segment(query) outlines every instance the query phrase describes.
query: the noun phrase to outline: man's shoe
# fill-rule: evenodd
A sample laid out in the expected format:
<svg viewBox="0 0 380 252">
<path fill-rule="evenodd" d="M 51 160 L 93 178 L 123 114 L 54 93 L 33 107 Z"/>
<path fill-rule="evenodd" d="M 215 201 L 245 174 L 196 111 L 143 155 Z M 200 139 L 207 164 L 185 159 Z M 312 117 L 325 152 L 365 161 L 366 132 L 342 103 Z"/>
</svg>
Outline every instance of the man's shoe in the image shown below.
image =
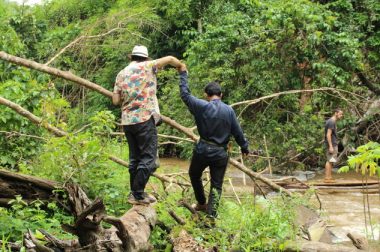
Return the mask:
<svg viewBox="0 0 380 252">
<path fill-rule="evenodd" d="M 155 203 L 157 200 L 154 196 L 145 192 L 143 194 L 144 200 L 145 198 L 149 200 L 150 203 Z"/>
<path fill-rule="evenodd" d="M 207 204 L 193 204 L 192 207 L 197 211 L 201 211 L 206 212 L 207 210 Z"/>
<path fill-rule="evenodd" d="M 128 203 L 132 204 L 133 205 L 149 205 L 151 203 L 149 199 L 147 198 L 140 199 L 136 199 L 133 194 L 130 194 L 127 199 Z"/>
</svg>

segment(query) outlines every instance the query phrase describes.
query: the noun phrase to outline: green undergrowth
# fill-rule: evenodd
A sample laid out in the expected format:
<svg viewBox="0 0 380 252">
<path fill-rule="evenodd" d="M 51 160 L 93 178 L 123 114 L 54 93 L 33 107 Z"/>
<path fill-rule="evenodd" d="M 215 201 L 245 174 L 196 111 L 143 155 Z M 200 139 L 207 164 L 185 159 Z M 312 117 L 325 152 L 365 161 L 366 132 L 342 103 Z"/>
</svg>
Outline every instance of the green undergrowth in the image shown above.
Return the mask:
<svg viewBox="0 0 380 252">
<path fill-rule="evenodd" d="M 160 181 L 152 177 L 147 187 L 148 192 L 154 190 L 159 199 L 156 207 L 159 221 L 152 232 L 150 240 L 156 251 L 170 251 L 171 247 L 170 237 L 175 237 L 181 229 L 185 229 L 198 243 L 206 248 L 217 246 L 218 251 L 228 251 L 233 248 L 242 251 L 268 251 L 281 250 L 287 240 L 294 240 L 297 230 L 293 227 L 294 207 L 305 203 L 302 198 L 292 198 L 276 196 L 266 199 L 246 194 L 241 196 L 241 205 L 234 201 L 222 198 L 219 209 L 219 214 L 215 221 L 215 227 L 210 228 L 210 219 L 205 215 L 201 214 L 195 219 L 186 208 L 179 206 L 178 201 L 195 202 L 192 189 L 187 189 L 183 192 L 174 185 L 170 187 L 170 193 L 165 192 Z M 51 138 L 43 145 L 41 154 L 31 162 L 20 166 L 21 172 L 58 181 L 63 185 L 70 182 L 78 183 L 85 191 L 90 199 L 103 198 L 108 215 L 120 216 L 132 206 L 127 203 L 127 197 L 130 190 L 128 169 L 109 160 L 107 156 L 112 155 L 128 161 L 128 149 L 123 138 L 99 138 L 93 131 L 71 134 L 67 137 Z M 38 229 L 42 228 L 62 239 L 67 237 L 62 231 L 59 223 L 72 223 L 72 218 L 63 212 L 53 203 L 43 206 L 37 202 L 27 205 L 21 198 L 17 198 L 9 209 L 1 208 L 0 214 L 1 223 L 5 223 L 0 229 L 0 233 L 8 242 L 22 241 L 22 236 L 29 228 L 38 236 Z M 184 226 L 179 226 L 169 214 L 170 209 L 187 222 Z"/>
<path fill-rule="evenodd" d="M 275 196 L 270 199 L 266 199 L 262 197 L 256 197 L 256 199 L 251 195 L 246 195 L 241 198 L 241 204 L 234 201 L 222 198 L 219 208 L 218 216 L 215 220 L 215 226 L 212 227 L 212 220 L 204 214 L 200 212 L 198 216 L 194 217 L 186 208 L 179 206 L 179 202 L 184 199 L 188 202 L 194 202 L 191 189 L 189 192 L 181 193 L 177 192 L 168 194 L 164 197 L 160 198 L 156 206 L 159 222 L 154 229 L 151 236 L 151 241 L 155 248 L 155 251 L 171 251 L 172 246 L 170 239 L 176 237 L 182 229 L 186 230 L 199 244 L 208 249 L 216 247 L 218 251 L 229 251 L 232 249 L 239 251 L 282 251 L 287 240 L 294 240 L 298 230 L 294 226 L 295 207 L 301 204 L 306 204 L 304 198 L 284 198 L 279 196 Z M 183 226 L 176 223 L 169 213 L 169 209 L 173 211 L 187 223 Z"/>
<path fill-rule="evenodd" d="M 210 219 L 201 212 L 198 217 L 193 217 L 189 210 L 179 205 L 181 200 L 191 203 L 195 202 L 192 189 L 181 191 L 174 186 L 170 188 L 170 193 L 165 193 L 159 180 L 151 178 L 147 188 L 150 192 L 154 187 L 159 200 L 155 206 L 158 217 L 158 222 L 152 232 L 150 240 L 156 251 L 171 251 L 171 238 L 176 237 L 182 229 L 186 230 L 200 245 L 206 248 L 217 247 L 218 251 L 228 251 L 235 249 L 242 251 L 281 251 L 287 240 L 294 240 L 297 232 L 293 224 L 294 216 L 294 209 L 297 205 L 304 204 L 305 199 L 298 197 L 293 198 L 274 196 L 268 199 L 261 197 L 254 198 L 250 195 L 240 195 L 241 205 L 233 200 L 222 198 L 220 203 L 219 214 L 215 221 L 215 226 L 210 229 Z M 42 236 L 37 229 L 44 229 L 50 233 L 62 239 L 71 239 L 72 237 L 62 232 L 61 223 L 72 223 L 73 219 L 65 213 L 54 203 L 44 205 L 38 200 L 28 205 L 19 196 L 9 209 L 0 208 L 0 222 L 5 225 L 0 226 L 0 234 L 3 240 L 11 242 L 20 242 L 24 233 L 29 229 L 37 236 Z M 103 198 L 107 208 L 107 215 L 121 216 L 132 206 L 125 202 L 129 191 L 129 177 L 127 168 L 111 163 L 104 167 L 105 171 L 92 176 L 92 190 L 85 190 L 92 194 L 91 199 L 97 196 Z M 169 215 L 170 209 L 187 222 L 182 226 L 176 223 L 174 219 Z"/>
<path fill-rule="evenodd" d="M 73 222 L 73 217 L 64 212 L 54 201 L 46 204 L 39 200 L 28 203 L 23 200 L 21 196 L 17 196 L 15 199 L 9 202 L 10 206 L 9 208 L 0 207 L 0 238 L 4 243 L 2 247 L 0 247 L 0 251 L 10 251 L 7 247 L 7 242 L 15 242 L 21 245 L 22 243 L 23 236 L 29 228 L 37 239 L 43 238 L 43 234 L 38 230 L 42 229 L 53 235 L 62 239 L 73 239 L 73 236 L 63 231 L 60 224 L 69 224 Z"/>
</svg>

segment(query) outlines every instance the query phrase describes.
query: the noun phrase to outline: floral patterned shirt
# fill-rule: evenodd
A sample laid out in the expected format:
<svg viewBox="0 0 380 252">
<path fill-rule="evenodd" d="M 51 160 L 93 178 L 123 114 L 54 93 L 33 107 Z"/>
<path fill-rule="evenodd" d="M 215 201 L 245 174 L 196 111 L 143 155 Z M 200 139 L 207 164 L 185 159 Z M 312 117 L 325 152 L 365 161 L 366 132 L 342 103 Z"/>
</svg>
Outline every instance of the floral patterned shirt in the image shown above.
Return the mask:
<svg viewBox="0 0 380 252">
<path fill-rule="evenodd" d="M 120 93 L 122 100 L 122 116 L 121 125 L 130 125 L 144 122 L 150 119 L 152 115 L 159 114 L 158 100 L 156 95 L 157 87 L 157 82 L 156 75 L 157 69 L 156 65 L 157 63 L 155 59 L 151 61 L 137 62 L 135 61 L 131 62 L 127 67 L 120 71 L 116 78 L 114 89 L 114 93 Z"/>
</svg>

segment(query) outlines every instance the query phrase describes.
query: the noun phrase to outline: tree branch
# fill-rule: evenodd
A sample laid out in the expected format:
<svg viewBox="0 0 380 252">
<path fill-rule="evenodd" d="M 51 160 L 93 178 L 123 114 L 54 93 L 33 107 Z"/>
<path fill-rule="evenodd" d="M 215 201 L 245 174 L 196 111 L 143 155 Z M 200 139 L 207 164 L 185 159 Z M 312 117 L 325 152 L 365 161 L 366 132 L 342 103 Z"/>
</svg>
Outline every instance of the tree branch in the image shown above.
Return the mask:
<svg viewBox="0 0 380 252">
<path fill-rule="evenodd" d="M 63 136 L 67 135 L 67 133 L 47 123 L 43 122 L 44 121 L 40 118 L 36 116 L 27 110 L 23 108 L 19 105 L 8 100 L 2 97 L 0 97 L 0 104 L 4 105 L 14 110 L 14 111 L 30 120 L 31 122 L 39 126 L 42 126 L 52 132 L 57 136 Z"/>
<path fill-rule="evenodd" d="M 350 92 L 340 89 L 327 87 L 323 87 L 323 88 L 312 89 L 296 90 L 290 90 L 272 94 L 265 96 L 252 100 L 248 100 L 235 103 L 230 105 L 231 107 L 235 107 L 241 105 L 252 105 L 267 99 L 274 98 L 282 95 L 293 94 L 309 92 L 327 91 L 340 92 L 350 93 Z"/>
<path fill-rule="evenodd" d="M 112 99 L 112 92 L 111 92 L 100 86 L 87 80 L 77 76 L 69 72 L 65 72 L 55 68 L 48 67 L 39 63 L 29 60 L 10 55 L 0 50 L 0 59 L 1 59 L 20 65 L 40 71 L 56 76 L 60 77 L 91 89 L 100 93 Z M 291 195 L 291 192 L 275 184 L 268 179 L 252 171 L 245 166 L 234 159 L 230 158 L 229 163 L 233 165 L 250 176 L 251 178 L 254 177 L 262 181 L 274 189 L 280 191 L 284 192 L 289 195 Z M 161 115 L 162 118 L 165 123 L 182 132 L 194 141 L 198 141 L 199 136 L 195 135 L 191 128 L 186 127 L 181 125 L 175 121 L 168 117 Z M 297 90 L 293 91 L 288 91 L 263 97 L 255 100 L 242 102 L 240 103 L 235 103 L 234 106 L 251 102 L 257 103 L 258 102 L 265 99 L 278 96 L 282 94 L 286 94 L 303 92 L 307 92 L 309 90 Z M 337 90 L 330 88 L 321 88 L 320 90 Z M 339 90 L 343 92 L 345 90 Z"/>
<path fill-rule="evenodd" d="M 110 98 L 112 97 L 112 92 L 98 85 L 83 78 L 79 77 L 75 75 L 70 72 L 64 71 L 54 68 L 26 59 L 15 56 L 8 54 L 3 51 L 0 51 L 0 59 L 19 65 L 24 66 L 28 68 L 36 70 L 55 76 L 62 78 L 66 80 L 71 81 L 95 91 L 96 91 Z"/>
</svg>

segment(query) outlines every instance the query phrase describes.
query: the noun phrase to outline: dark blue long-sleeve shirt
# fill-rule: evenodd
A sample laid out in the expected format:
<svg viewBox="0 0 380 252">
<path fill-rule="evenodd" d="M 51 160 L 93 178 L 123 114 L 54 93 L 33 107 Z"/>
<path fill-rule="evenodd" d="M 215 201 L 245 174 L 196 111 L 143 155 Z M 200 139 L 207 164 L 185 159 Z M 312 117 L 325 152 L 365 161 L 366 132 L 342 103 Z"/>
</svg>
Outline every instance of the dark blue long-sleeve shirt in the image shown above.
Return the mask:
<svg viewBox="0 0 380 252">
<path fill-rule="evenodd" d="M 248 143 L 238 122 L 234 110 L 219 99 L 214 99 L 209 102 L 192 96 L 188 84 L 188 79 L 187 72 L 180 72 L 180 92 L 181 98 L 187 106 L 192 114 L 194 115 L 196 123 L 201 139 L 215 143 L 219 145 L 227 145 L 232 134 L 236 141 L 242 149 L 248 149 Z"/>
</svg>

